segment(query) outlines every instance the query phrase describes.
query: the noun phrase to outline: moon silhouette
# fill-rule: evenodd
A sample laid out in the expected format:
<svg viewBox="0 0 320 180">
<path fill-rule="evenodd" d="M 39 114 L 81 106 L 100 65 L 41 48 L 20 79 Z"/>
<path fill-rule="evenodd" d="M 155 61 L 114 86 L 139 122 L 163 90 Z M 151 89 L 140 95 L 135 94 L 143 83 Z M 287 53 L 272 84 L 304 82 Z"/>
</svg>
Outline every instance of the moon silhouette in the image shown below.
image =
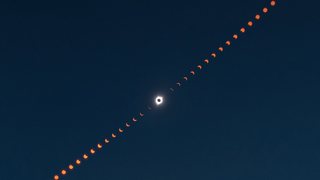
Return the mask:
<svg viewBox="0 0 320 180">
<path fill-rule="evenodd" d="M 102 145 L 98 144 L 97 145 L 98 148 L 102 148 Z"/>
<path fill-rule="evenodd" d="M 223 49 L 222 46 L 221 48 L 220 46 L 219 49 L 222 53 Z"/>
<path fill-rule="evenodd" d="M 133 121 L 137 121 L 134 117 L 133 120 Z"/>
<path fill-rule="evenodd" d="M 187 77 L 182 78 L 185 79 L 187 81 L 188 80 Z"/>
<path fill-rule="evenodd" d="M 112 132 L 112 137 L 115 138 L 117 136 L 113 133 Z"/>
<path fill-rule="evenodd" d="M 202 66 L 200 65 L 196 66 L 200 69 L 202 69 Z"/>
<path fill-rule="evenodd" d="M 109 140 L 107 139 L 104 140 L 106 141 L 104 142 L 109 143 Z"/>
<path fill-rule="evenodd" d="M 78 158 L 76 161 L 76 164 L 80 164 L 81 162 Z"/>
<path fill-rule="evenodd" d="M 145 115 L 140 112 L 140 116 L 144 116 Z"/>
<path fill-rule="evenodd" d="M 230 41 L 226 41 L 226 44 L 229 45 L 230 45 Z"/>
<path fill-rule="evenodd" d="M 127 122 L 126 125 L 127 127 L 131 127 L 130 126 Z"/>
<path fill-rule="evenodd" d="M 208 64 L 210 62 L 208 61 L 210 60 L 206 59 L 203 61 L 206 62 Z"/>
<path fill-rule="evenodd" d="M 119 132 L 123 132 L 124 131 L 120 128 L 119 127 Z"/>
<path fill-rule="evenodd" d="M 215 58 L 217 56 L 215 55 L 217 54 L 213 53 L 210 55 L 213 56 Z"/>
<path fill-rule="evenodd" d="M 180 86 L 182 85 L 178 82 L 179 83 L 175 83 L 178 84 Z"/>
<path fill-rule="evenodd" d="M 175 91 L 171 88 L 170 89 L 171 91 Z"/>
<path fill-rule="evenodd" d="M 88 157 L 85 153 L 83 156 L 84 159 L 87 159 Z"/>
<path fill-rule="evenodd" d="M 195 74 L 194 71 L 189 72 L 192 73 L 194 75 Z"/>
</svg>

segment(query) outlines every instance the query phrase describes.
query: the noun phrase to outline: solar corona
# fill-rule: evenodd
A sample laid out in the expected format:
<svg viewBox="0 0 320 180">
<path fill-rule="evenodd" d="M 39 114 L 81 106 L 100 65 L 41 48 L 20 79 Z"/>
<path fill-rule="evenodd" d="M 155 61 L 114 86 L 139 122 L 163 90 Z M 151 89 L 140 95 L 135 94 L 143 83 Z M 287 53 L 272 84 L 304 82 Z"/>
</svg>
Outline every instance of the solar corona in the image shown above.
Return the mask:
<svg viewBox="0 0 320 180">
<path fill-rule="evenodd" d="M 159 96 L 158 95 L 155 101 L 157 105 L 158 105 L 162 104 L 163 100 L 163 97 Z"/>
</svg>

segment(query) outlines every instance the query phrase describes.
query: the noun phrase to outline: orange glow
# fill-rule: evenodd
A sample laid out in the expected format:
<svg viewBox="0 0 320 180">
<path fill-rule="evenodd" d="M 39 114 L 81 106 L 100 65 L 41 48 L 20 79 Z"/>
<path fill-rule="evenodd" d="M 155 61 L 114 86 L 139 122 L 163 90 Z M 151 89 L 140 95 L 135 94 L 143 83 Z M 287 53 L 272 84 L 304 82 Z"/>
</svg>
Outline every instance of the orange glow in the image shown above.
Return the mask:
<svg viewBox="0 0 320 180">
<path fill-rule="evenodd" d="M 217 56 L 215 55 L 217 54 L 213 53 L 210 55 L 213 56 L 215 58 Z"/>
<path fill-rule="evenodd" d="M 171 91 L 175 91 L 171 88 L 170 89 Z"/>
<path fill-rule="evenodd" d="M 189 72 L 192 73 L 194 75 L 195 74 L 194 71 Z"/>
<path fill-rule="evenodd" d="M 95 153 L 94 149 L 91 149 L 90 151 L 93 155 Z"/>
<path fill-rule="evenodd" d="M 102 148 L 102 145 L 98 144 L 97 145 L 98 148 Z"/>
<path fill-rule="evenodd" d="M 202 69 L 201 65 L 196 66 L 200 69 Z"/>
<path fill-rule="evenodd" d="M 134 117 L 133 120 L 133 121 L 137 121 Z"/>
<path fill-rule="evenodd" d="M 151 111 L 152 107 L 151 109 L 148 105 L 148 109 L 150 109 Z"/>
<path fill-rule="evenodd" d="M 144 116 L 145 115 L 140 112 L 140 116 Z"/>
<path fill-rule="evenodd" d="M 55 180 L 58 180 L 59 178 L 58 174 L 57 176 L 56 174 L 54 177 Z"/>
<path fill-rule="evenodd" d="M 260 19 L 260 15 L 257 14 L 255 17 L 257 20 Z"/>
<path fill-rule="evenodd" d="M 88 157 L 85 153 L 83 156 L 84 159 L 87 159 Z"/>
<path fill-rule="evenodd" d="M 123 132 L 124 131 L 120 128 L 119 127 L 119 132 Z"/>
<path fill-rule="evenodd" d="M 76 160 L 76 164 L 80 164 L 82 162 L 79 160 L 80 159 Z"/>
<path fill-rule="evenodd" d="M 275 1 L 271 1 L 271 6 L 274 6 L 275 5 Z"/>
<path fill-rule="evenodd" d="M 234 39 L 237 39 L 238 37 L 235 33 L 233 36 Z"/>
<path fill-rule="evenodd" d="M 264 8 L 263 11 L 265 13 L 267 13 L 268 9 L 266 8 Z"/>
<path fill-rule="evenodd" d="M 66 174 L 66 170 L 62 170 L 61 174 L 64 175 Z"/>
<path fill-rule="evenodd" d="M 69 169 L 72 170 L 74 168 L 73 165 L 69 165 Z"/>
<path fill-rule="evenodd" d="M 178 84 L 180 86 L 182 85 L 178 82 L 179 83 L 175 83 Z"/>
<path fill-rule="evenodd" d="M 109 143 L 109 140 L 107 139 L 105 139 L 105 143 Z"/>
<path fill-rule="evenodd" d="M 182 78 L 185 79 L 187 81 L 188 80 L 187 77 Z"/>
<path fill-rule="evenodd" d="M 248 23 L 249 26 L 252 26 L 252 22 L 250 20 Z"/>
<path fill-rule="evenodd" d="M 116 135 L 112 133 L 112 137 L 115 138 L 116 136 Z"/>
<path fill-rule="evenodd" d="M 223 49 L 222 46 L 221 48 L 220 46 L 219 49 L 222 53 Z"/>
<path fill-rule="evenodd" d="M 205 59 L 204 62 L 209 63 L 209 60 L 207 59 Z"/>
<path fill-rule="evenodd" d="M 230 45 L 230 41 L 226 41 L 226 44 L 229 45 Z"/>
<path fill-rule="evenodd" d="M 127 127 L 131 127 L 130 126 L 127 122 L 126 125 Z"/>
<path fill-rule="evenodd" d="M 246 29 L 242 28 L 239 30 L 243 33 L 246 31 L 244 30 Z"/>
</svg>

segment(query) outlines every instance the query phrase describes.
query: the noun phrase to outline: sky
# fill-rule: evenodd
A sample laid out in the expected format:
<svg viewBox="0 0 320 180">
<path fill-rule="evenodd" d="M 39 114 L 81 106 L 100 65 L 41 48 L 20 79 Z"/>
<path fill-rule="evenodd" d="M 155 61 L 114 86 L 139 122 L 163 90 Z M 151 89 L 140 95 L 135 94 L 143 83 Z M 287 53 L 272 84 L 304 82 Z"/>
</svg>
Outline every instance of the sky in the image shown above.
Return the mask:
<svg viewBox="0 0 320 180">
<path fill-rule="evenodd" d="M 78 1 L 1 1 L 0 10 L 1 23 L 0 74 L 0 180 L 28 179 L 33 180 L 52 180 L 57 173 L 61 180 L 85 180 L 89 179 L 128 180 L 210 180 L 214 179 L 225 180 L 262 180 L 277 179 L 281 180 L 320 179 L 320 83 L 319 18 L 317 1 L 277 1 L 273 8 L 267 0 L 177 1 Z M 156 106 L 154 101 L 157 95 L 163 96 L 163 104 Z M 76 166 L 63 177 L 60 170 L 67 169 L 70 164 Z M 78 157 L 82 162 L 80 166 L 74 165 Z M 257 13 L 261 15 L 260 21 L 253 19 Z M 94 155 L 89 154 L 92 147 L 97 151 Z M 261 13 L 264 7 L 268 7 L 268 13 Z M 232 38 L 233 34 L 239 34 L 237 41 Z M 242 27 L 247 28 L 244 34 L 239 31 Z M 83 153 L 89 156 L 87 160 L 82 159 Z M 248 27 L 247 21 L 253 21 L 252 27 Z M 228 40 L 232 43 L 229 47 L 224 43 Z M 108 144 L 104 143 L 105 138 L 111 139 Z M 222 53 L 217 50 L 220 46 L 224 48 Z M 210 53 L 216 53 L 217 57 L 213 58 Z M 123 128 L 123 132 L 119 133 L 117 128 Z M 202 70 L 197 69 L 197 65 L 202 65 Z M 125 127 L 125 123 L 130 123 L 130 128 Z M 112 133 L 116 134 L 117 138 L 111 138 Z M 103 146 L 97 150 L 98 142 Z M 183 80 L 184 75 L 188 77 L 188 81 Z M 134 116 L 138 122 L 131 121 Z M 181 87 L 175 84 L 181 81 Z M 141 111 L 145 116 L 139 117 Z M 195 75 L 189 74 L 193 70 Z"/>
</svg>

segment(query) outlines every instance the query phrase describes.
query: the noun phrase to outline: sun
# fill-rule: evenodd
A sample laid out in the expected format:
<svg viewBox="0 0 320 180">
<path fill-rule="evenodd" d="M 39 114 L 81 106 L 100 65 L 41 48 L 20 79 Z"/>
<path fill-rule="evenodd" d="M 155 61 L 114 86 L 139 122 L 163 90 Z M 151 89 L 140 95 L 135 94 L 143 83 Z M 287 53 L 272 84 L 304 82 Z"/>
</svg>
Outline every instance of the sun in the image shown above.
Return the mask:
<svg viewBox="0 0 320 180">
<path fill-rule="evenodd" d="M 163 97 L 159 96 L 157 96 L 155 100 L 156 104 L 159 105 L 163 102 Z"/>
</svg>

